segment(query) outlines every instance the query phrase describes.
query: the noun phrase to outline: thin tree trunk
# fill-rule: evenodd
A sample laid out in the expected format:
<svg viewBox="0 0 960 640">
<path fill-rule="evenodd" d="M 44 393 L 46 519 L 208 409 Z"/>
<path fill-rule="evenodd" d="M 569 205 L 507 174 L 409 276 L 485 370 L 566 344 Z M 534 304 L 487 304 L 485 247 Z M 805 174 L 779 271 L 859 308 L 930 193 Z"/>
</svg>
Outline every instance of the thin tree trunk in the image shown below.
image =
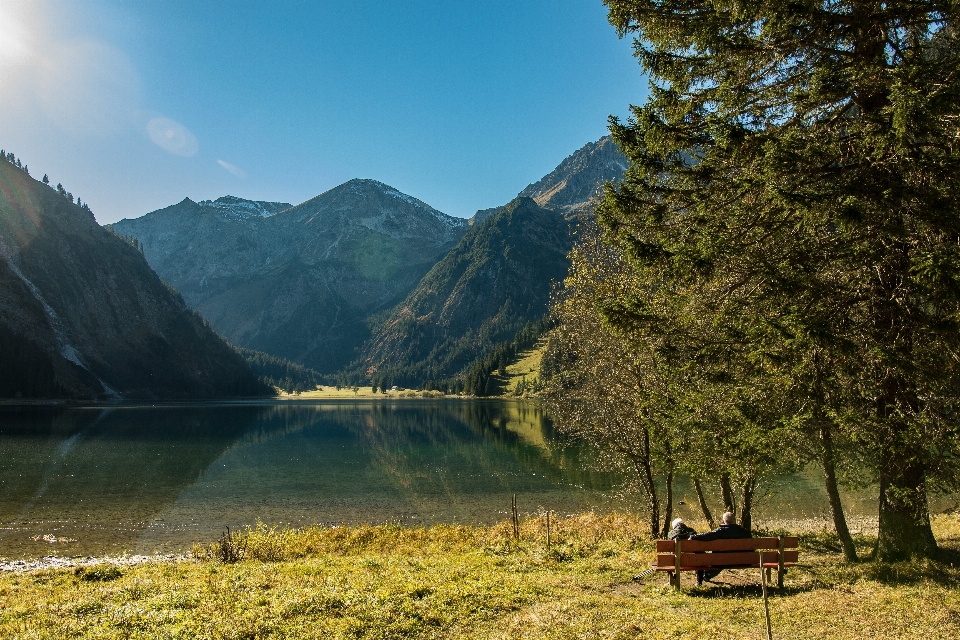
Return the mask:
<svg viewBox="0 0 960 640">
<path fill-rule="evenodd" d="M 754 494 L 756 483 L 755 479 L 748 477 L 743 483 L 741 487 L 741 499 L 739 523 L 742 527 L 750 531 L 752 530 L 752 498 Z"/>
<path fill-rule="evenodd" d="M 725 473 L 720 476 L 720 484 L 725 513 L 726 512 L 735 512 L 735 507 L 732 487 L 731 485 L 729 473 Z"/>
<path fill-rule="evenodd" d="M 835 455 L 832 440 L 832 430 L 829 421 L 820 416 L 819 421 L 819 434 L 821 443 L 822 459 L 822 466 L 824 471 L 825 485 L 831 508 L 835 528 L 843 550 L 844 555 L 847 561 L 854 562 L 858 560 L 855 546 L 848 528 L 843 510 L 836 477 L 835 462 Z"/>
<path fill-rule="evenodd" d="M 673 470 L 672 466 L 668 468 L 666 480 L 666 490 L 663 525 L 661 532 L 661 538 L 666 538 L 671 528 L 671 522 L 673 518 Z"/>
<path fill-rule="evenodd" d="M 700 509 L 711 530 L 715 528 L 715 521 L 708 507 L 699 479 L 694 479 L 693 482 L 696 491 Z"/>
<path fill-rule="evenodd" d="M 632 456 L 633 463 L 645 486 L 648 496 L 650 514 L 650 526 L 651 538 L 657 538 L 660 532 L 660 511 L 656 485 L 654 480 L 650 450 L 650 441 L 649 430 L 645 429 L 643 433 L 643 441 L 642 456 Z"/>
</svg>

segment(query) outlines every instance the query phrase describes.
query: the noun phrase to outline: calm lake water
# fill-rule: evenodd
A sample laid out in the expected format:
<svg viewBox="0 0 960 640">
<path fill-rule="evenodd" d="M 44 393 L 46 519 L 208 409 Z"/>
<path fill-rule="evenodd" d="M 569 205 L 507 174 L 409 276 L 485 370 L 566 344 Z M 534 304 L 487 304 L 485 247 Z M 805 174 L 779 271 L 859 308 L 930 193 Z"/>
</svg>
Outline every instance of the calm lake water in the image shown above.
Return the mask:
<svg viewBox="0 0 960 640">
<path fill-rule="evenodd" d="M 51 554 L 74 555 L 184 551 L 195 541 L 213 541 L 227 525 L 234 529 L 257 522 L 302 525 L 393 521 L 411 525 L 443 522 L 488 523 L 507 519 L 511 496 L 516 492 L 522 513 L 550 509 L 560 513 L 633 508 L 629 500 L 617 496 L 615 476 L 590 471 L 590 452 L 561 442 L 538 407 L 519 401 L 383 401 L 278 402 L 65 408 L 0 406 L 0 558 L 28 558 Z M 811 472 L 778 480 L 758 506 L 756 518 L 815 518 L 828 513 L 819 475 Z M 851 514 L 875 515 L 875 492 L 867 491 L 846 496 Z M 693 491 L 680 481 L 680 515 L 695 516 Z"/>
</svg>

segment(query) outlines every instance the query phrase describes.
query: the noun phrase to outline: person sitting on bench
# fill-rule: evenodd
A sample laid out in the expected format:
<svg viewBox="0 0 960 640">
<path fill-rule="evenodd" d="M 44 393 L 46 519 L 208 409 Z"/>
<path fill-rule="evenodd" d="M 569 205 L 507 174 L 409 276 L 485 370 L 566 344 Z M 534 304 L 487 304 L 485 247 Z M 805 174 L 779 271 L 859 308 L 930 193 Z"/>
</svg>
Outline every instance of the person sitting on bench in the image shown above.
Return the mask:
<svg viewBox="0 0 960 640">
<path fill-rule="evenodd" d="M 752 536 L 750 531 L 736 524 L 733 512 L 725 512 L 721 518 L 721 525 L 715 530 L 689 536 L 689 540 L 708 541 L 726 539 L 736 539 L 751 538 Z M 711 570 L 697 571 L 697 585 L 701 586 L 704 580 L 709 581 L 721 573 L 722 569 L 718 570 Z"/>
<path fill-rule="evenodd" d="M 693 535 L 697 533 L 696 530 L 686 525 L 682 519 L 683 518 L 676 518 L 671 523 L 671 529 L 668 533 L 667 538 L 669 540 L 687 540 Z"/>
</svg>

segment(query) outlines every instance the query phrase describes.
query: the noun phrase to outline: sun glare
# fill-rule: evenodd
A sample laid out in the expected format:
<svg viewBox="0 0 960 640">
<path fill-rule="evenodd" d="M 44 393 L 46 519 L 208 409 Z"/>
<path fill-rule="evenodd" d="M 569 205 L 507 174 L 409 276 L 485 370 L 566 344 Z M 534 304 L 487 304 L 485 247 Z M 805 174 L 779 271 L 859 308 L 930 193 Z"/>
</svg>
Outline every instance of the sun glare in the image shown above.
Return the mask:
<svg viewBox="0 0 960 640">
<path fill-rule="evenodd" d="M 9 64 L 13 64 L 29 56 L 28 33 L 24 18 L 15 11 L 15 4 L 9 0 L 0 0 L 0 68 Z"/>
</svg>

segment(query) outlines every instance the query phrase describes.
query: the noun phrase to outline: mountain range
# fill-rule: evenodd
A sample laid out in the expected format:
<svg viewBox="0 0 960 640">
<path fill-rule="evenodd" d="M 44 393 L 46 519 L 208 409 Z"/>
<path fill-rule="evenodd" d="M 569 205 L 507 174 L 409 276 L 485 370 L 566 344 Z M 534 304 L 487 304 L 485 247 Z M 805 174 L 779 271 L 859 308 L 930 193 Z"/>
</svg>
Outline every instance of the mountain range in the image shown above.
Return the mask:
<svg viewBox="0 0 960 640">
<path fill-rule="evenodd" d="M 552 283 L 565 277 L 572 230 L 579 218 L 591 212 L 601 183 L 619 179 L 628 163 L 608 137 L 582 147 L 541 180 L 528 186 L 509 204 L 480 211 L 470 220 L 449 216 L 408 195 L 373 180 L 352 180 L 298 205 L 244 200 L 230 196 L 199 202 L 188 200 L 111 226 L 120 235 L 132 238 L 153 268 L 233 344 L 291 360 L 325 373 L 346 375 L 352 381 L 385 375 L 410 386 L 426 379 L 455 376 L 472 361 L 546 312 Z"/>
<path fill-rule="evenodd" d="M 336 372 L 356 357 L 357 349 L 370 334 L 366 319 L 372 314 L 398 303 L 467 230 L 468 221 L 443 214 L 422 202 L 374 180 L 352 180 L 296 206 L 250 201 L 229 197 L 197 203 L 188 199 L 136 219 L 120 221 L 111 226 L 120 234 L 138 239 L 151 266 L 233 344 L 279 356 L 326 373 Z"/>
<path fill-rule="evenodd" d="M 0 361 L 0 397 L 102 399 L 137 398 L 199 398 L 266 394 L 271 391 L 256 379 L 243 358 L 212 330 L 202 317 L 187 307 L 181 295 L 162 282 L 135 247 L 97 224 L 90 212 L 6 160 L 0 163 Z"/>
</svg>

